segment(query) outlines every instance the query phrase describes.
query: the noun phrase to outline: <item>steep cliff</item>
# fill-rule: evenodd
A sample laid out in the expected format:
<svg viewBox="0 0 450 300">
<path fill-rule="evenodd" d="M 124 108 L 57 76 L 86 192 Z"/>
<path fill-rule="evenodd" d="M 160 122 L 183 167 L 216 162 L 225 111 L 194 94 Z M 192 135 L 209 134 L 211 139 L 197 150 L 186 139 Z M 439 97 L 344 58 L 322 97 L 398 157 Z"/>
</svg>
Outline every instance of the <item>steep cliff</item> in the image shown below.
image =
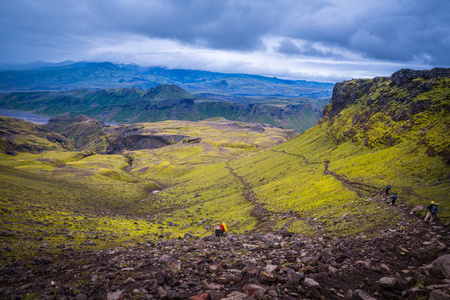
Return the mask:
<svg viewBox="0 0 450 300">
<path fill-rule="evenodd" d="M 324 110 L 324 116 L 320 123 L 329 123 L 329 134 L 338 144 L 351 139 L 354 143 L 362 143 L 366 146 L 373 147 L 380 145 L 392 146 L 403 140 L 414 140 L 425 146 L 429 155 L 438 155 L 444 157 L 450 164 L 450 121 L 449 117 L 450 103 L 450 68 L 436 68 L 431 70 L 420 71 L 404 69 L 396 72 L 390 77 L 378 77 L 371 80 L 352 80 L 336 84 L 333 91 L 333 96 L 331 101 Z"/>
</svg>

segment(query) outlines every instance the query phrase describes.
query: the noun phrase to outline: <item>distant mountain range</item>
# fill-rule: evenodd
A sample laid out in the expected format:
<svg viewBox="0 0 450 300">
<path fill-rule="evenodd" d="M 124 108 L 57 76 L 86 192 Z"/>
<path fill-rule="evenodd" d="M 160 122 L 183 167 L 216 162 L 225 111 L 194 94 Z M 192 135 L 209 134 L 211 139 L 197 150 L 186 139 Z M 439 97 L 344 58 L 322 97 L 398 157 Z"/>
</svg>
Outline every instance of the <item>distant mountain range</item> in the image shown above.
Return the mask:
<svg viewBox="0 0 450 300">
<path fill-rule="evenodd" d="M 232 96 L 232 101 L 244 96 L 249 97 L 303 97 L 317 99 L 331 97 L 333 83 L 325 83 L 301 80 L 286 80 L 255 75 L 239 74 L 229 74 L 195 70 L 177 69 L 168 69 L 160 67 L 144 67 L 132 64 L 115 64 L 108 62 L 99 63 L 67 61 L 55 64 L 40 62 L 18 65 L 0 65 L 0 91 L 62 90 L 83 89 L 114 88 L 129 88 L 134 87 L 145 90 L 160 85 L 166 85 L 175 84 L 182 88 L 190 93 L 200 93 L 218 98 L 216 94 Z"/>
<path fill-rule="evenodd" d="M 189 93 L 175 85 L 161 85 L 147 90 L 135 88 L 93 89 L 87 89 L 64 91 L 36 91 L 5 93 L 0 93 L 0 107 L 24 111 L 31 111 L 38 114 L 49 116 L 54 116 L 69 113 L 73 116 L 81 114 L 107 122 L 120 123 L 153 122 L 168 120 L 184 120 L 195 121 L 218 117 L 222 117 L 229 120 L 264 123 L 289 129 L 294 129 L 301 133 L 316 124 L 322 113 L 325 103 L 319 100 L 309 99 L 297 100 L 294 104 L 276 105 L 272 103 L 235 103 L 228 101 L 212 101 Z"/>
</svg>

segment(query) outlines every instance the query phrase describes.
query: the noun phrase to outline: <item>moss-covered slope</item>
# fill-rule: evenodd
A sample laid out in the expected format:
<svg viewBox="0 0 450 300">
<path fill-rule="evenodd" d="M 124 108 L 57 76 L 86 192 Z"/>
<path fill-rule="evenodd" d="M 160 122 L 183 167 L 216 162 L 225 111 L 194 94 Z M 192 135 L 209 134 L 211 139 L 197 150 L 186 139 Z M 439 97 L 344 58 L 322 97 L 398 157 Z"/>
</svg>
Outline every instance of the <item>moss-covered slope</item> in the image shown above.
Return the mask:
<svg viewBox="0 0 450 300">
<path fill-rule="evenodd" d="M 288 225 L 292 230 L 308 231 L 320 229 L 325 232 L 350 234 L 402 223 L 404 214 L 389 205 L 389 198 L 383 195 L 383 186 L 390 184 L 399 197 L 398 203 L 410 208 L 419 204 L 426 205 L 431 201 L 439 202 L 441 206 L 440 218 L 445 222 L 449 219 L 450 170 L 448 153 L 450 148 L 449 125 L 450 120 L 449 107 L 450 84 L 449 69 L 436 69 L 428 71 L 401 70 L 389 78 L 376 78 L 372 80 L 354 80 L 336 84 L 331 102 L 326 109 L 320 124 L 282 145 L 244 161 L 235 161 L 231 165 L 252 187 L 257 197 L 271 213 L 290 213 L 291 223 L 286 222 L 289 218 L 278 221 L 280 227 Z M 331 163 L 325 164 L 327 158 Z"/>
<path fill-rule="evenodd" d="M 50 131 L 39 125 L 29 122 L 7 117 L 0 116 L 0 152 L 14 155 L 18 152 L 37 152 L 45 150 L 73 150 L 73 143 L 71 140 L 64 137 L 59 134 Z"/>
</svg>

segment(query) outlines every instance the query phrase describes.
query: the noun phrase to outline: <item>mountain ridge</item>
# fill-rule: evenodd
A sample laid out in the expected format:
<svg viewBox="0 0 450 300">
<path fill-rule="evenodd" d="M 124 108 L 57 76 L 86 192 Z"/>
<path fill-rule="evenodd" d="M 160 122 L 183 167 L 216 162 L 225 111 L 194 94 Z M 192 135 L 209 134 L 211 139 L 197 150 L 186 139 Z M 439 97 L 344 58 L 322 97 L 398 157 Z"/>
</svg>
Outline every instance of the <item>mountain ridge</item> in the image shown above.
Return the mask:
<svg viewBox="0 0 450 300">
<path fill-rule="evenodd" d="M 194 121 L 216 117 L 223 117 L 230 120 L 265 123 L 290 129 L 295 129 L 300 132 L 314 125 L 320 117 L 323 104 L 314 100 L 291 101 L 290 103 L 278 105 L 267 103 L 237 103 L 226 101 L 212 101 L 189 93 L 175 85 L 163 85 L 146 90 L 142 90 L 135 87 L 129 88 L 100 89 L 96 90 L 76 90 L 53 92 L 17 92 L 0 94 L 0 106 L 5 108 L 29 111 L 44 115 L 53 116 L 70 112 L 72 116 L 82 114 L 108 122 L 123 123 L 163 121 L 173 119 Z"/>
<path fill-rule="evenodd" d="M 16 70 L 0 70 L 0 90 L 10 91 L 31 90 L 62 90 L 94 88 L 137 87 L 141 89 L 147 89 L 160 85 L 175 84 L 192 93 L 203 92 L 209 92 L 228 95 L 269 96 L 320 98 L 325 98 L 331 96 L 332 83 L 324 83 L 302 80 L 285 80 L 257 75 L 220 73 L 206 71 L 179 69 L 169 69 L 158 67 L 145 67 L 134 65 L 115 64 L 108 62 L 97 63 L 87 62 L 62 63 L 52 66 L 44 66 L 40 68 Z"/>
</svg>

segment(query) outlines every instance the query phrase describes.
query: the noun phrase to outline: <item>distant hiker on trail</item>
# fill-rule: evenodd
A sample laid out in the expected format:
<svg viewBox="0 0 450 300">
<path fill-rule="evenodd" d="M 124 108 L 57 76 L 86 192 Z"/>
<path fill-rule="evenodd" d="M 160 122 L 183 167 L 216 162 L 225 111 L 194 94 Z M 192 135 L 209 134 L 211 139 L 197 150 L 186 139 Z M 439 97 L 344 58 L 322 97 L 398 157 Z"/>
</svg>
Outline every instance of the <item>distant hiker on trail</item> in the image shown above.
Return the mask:
<svg viewBox="0 0 450 300">
<path fill-rule="evenodd" d="M 221 235 L 222 237 L 227 230 L 227 226 L 225 222 L 224 222 L 220 224 L 221 228 Z"/>
<path fill-rule="evenodd" d="M 224 223 L 220 224 L 220 236 L 223 236 L 223 234 L 225 230 L 223 224 Z"/>
<path fill-rule="evenodd" d="M 325 161 L 326 164 L 330 163 L 330 162 L 327 158 Z"/>
<path fill-rule="evenodd" d="M 216 237 L 220 237 L 221 235 L 221 224 L 218 223 L 215 228 L 215 235 Z"/>
<path fill-rule="evenodd" d="M 389 193 L 389 189 L 390 191 L 391 187 L 392 186 L 388 185 L 385 187 L 385 192 L 387 196 Z"/>
<path fill-rule="evenodd" d="M 435 203 L 434 201 L 430 201 L 432 202 L 426 207 L 428 211 L 428 212 L 424 220 L 425 221 L 427 221 L 429 219 L 431 220 L 428 222 L 433 222 L 433 220 L 437 219 L 437 215 L 439 204 L 440 203 Z"/>
<path fill-rule="evenodd" d="M 397 197 L 396 193 L 394 193 L 391 198 L 392 202 L 392 204 L 390 205 L 394 206 L 397 199 Z"/>
</svg>

